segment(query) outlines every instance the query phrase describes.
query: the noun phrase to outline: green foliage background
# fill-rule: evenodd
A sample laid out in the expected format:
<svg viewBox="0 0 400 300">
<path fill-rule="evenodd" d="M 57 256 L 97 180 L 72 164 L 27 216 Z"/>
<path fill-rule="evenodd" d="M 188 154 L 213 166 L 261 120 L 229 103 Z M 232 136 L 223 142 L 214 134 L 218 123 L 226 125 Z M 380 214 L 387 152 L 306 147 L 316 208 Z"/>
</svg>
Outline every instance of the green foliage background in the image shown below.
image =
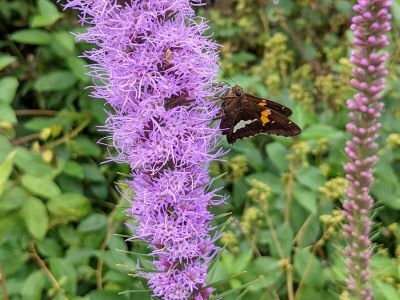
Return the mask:
<svg viewBox="0 0 400 300">
<path fill-rule="evenodd" d="M 214 182 L 215 187 L 224 186 L 222 193 L 230 195 L 230 202 L 214 211 L 223 234 L 219 246 L 226 248 L 210 268 L 210 283 L 224 299 L 288 299 L 288 289 L 293 289 L 296 299 L 349 299 L 345 290 L 341 230 L 343 219 L 340 212 L 343 190 L 346 185 L 343 173 L 346 113 L 345 102 L 354 93 L 349 86 L 351 71 L 349 60 L 351 34 L 348 29 L 352 13 L 350 1 L 338 0 L 242 0 L 236 1 L 216 0 L 198 12 L 209 19 L 215 39 L 223 46 L 221 53 L 222 66 L 227 74 L 249 92 L 274 99 L 294 109 L 293 120 L 303 128 L 301 136 L 295 139 L 261 136 L 237 142 L 227 156 L 227 163 L 214 163 L 209 170 L 214 177 L 228 173 Z M 0 76 L 0 299 L 150 299 L 145 282 L 137 276 L 136 261 L 146 261 L 146 247 L 143 243 L 123 241 L 129 232 L 125 224 L 131 222 L 122 210 L 130 204 L 120 196 L 115 187 L 129 172 L 127 166 L 101 163 L 107 155 L 106 148 L 95 143 L 104 136 L 95 127 L 103 124 L 106 118 L 103 101 L 90 99 L 85 87 L 91 83 L 85 74 L 87 62 L 78 57 L 90 45 L 76 44 L 70 32 L 82 31 L 72 11 L 62 12 L 61 7 L 47 0 L 0 0 Z M 383 128 L 380 139 L 380 159 L 375 172 L 377 180 L 372 192 L 377 204 L 374 213 L 374 231 L 373 284 L 377 299 L 400 299 L 400 227 L 400 109 L 398 105 L 400 61 L 399 43 L 400 1 L 395 0 L 393 10 L 394 15 L 387 87 L 383 99 L 386 106 L 382 118 Z M 221 72 L 221 79 L 233 85 L 233 81 Z"/>
</svg>

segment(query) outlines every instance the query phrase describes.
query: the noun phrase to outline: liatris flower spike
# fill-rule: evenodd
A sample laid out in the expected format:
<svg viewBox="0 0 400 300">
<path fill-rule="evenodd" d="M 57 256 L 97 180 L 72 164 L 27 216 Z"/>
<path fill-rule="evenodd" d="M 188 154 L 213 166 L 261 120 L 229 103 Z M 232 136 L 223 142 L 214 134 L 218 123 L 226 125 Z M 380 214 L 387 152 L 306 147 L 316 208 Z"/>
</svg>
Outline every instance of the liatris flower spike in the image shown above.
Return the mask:
<svg viewBox="0 0 400 300">
<path fill-rule="evenodd" d="M 112 108 L 105 127 L 112 137 L 112 142 L 118 154 L 113 160 L 128 163 L 132 170 L 133 180 L 129 182 L 135 195 L 129 212 L 136 221 L 134 238 L 139 238 L 148 242 L 151 249 L 155 272 L 143 273 L 153 291 L 153 296 L 165 299 L 207 299 L 212 291 L 206 284 L 207 265 L 217 251 L 209 223 L 213 217 L 208 210 L 210 206 L 222 203 L 223 199 L 216 200 L 215 192 L 206 190 L 209 184 L 208 163 L 220 156 L 217 127 L 211 127 L 211 122 L 219 114 L 219 109 L 213 99 L 220 91 L 212 84 L 218 70 L 217 45 L 202 34 L 209 28 L 203 19 L 195 17 L 192 5 L 201 5 L 201 0 L 150 0 L 142 1 L 70 0 L 66 6 L 79 10 L 81 23 L 89 25 L 86 33 L 79 34 L 76 39 L 94 43 L 96 47 L 83 55 L 94 63 L 89 74 L 95 79 L 93 96 L 104 99 Z"/>
<path fill-rule="evenodd" d="M 388 58 L 388 54 L 380 51 L 390 43 L 385 33 L 389 31 L 391 27 L 389 22 L 391 18 L 389 11 L 392 1 L 384 0 L 359 0 L 353 9 L 356 15 L 352 19 L 351 29 L 354 35 L 353 41 L 354 49 L 351 56 L 351 61 L 354 65 L 353 71 L 354 77 L 351 81 L 352 86 L 358 91 L 352 100 L 348 100 L 347 105 L 350 110 L 349 116 L 350 122 L 347 126 L 347 130 L 352 134 L 352 138 L 347 142 L 345 150 L 351 161 L 345 165 L 346 177 L 350 183 L 346 193 L 347 200 L 343 203 L 344 213 L 348 222 L 344 227 L 344 233 L 348 244 L 345 251 L 348 276 L 347 285 L 353 299 L 369 300 L 373 298 L 371 286 L 369 282 L 371 275 L 370 263 L 371 259 L 371 242 L 369 237 L 372 223 L 369 217 L 374 202 L 369 192 L 374 180 L 373 173 L 373 167 L 377 160 L 375 152 L 378 146 L 376 142 L 378 135 L 377 131 L 381 126 L 378 120 L 384 104 L 380 100 L 385 83 L 384 77 L 388 72 L 385 67 L 385 62 Z"/>
</svg>

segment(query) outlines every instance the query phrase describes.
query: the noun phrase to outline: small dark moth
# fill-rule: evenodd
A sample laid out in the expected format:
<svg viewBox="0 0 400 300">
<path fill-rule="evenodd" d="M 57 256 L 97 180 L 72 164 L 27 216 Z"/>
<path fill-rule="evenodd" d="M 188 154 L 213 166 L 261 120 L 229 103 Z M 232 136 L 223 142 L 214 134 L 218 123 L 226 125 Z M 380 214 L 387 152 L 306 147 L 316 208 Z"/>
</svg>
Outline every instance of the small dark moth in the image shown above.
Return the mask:
<svg viewBox="0 0 400 300">
<path fill-rule="evenodd" d="M 228 143 L 232 144 L 237 140 L 242 138 L 249 137 L 259 134 L 269 134 L 285 136 L 295 136 L 301 133 L 301 128 L 287 118 L 293 113 L 289 108 L 273 101 L 261 98 L 245 93 L 241 87 L 237 85 L 228 91 L 225 95 L 221 97 L 222 102 L 221 111 L 221 119 L 220 128 L 223 134 L 227 136 Z"/>
</svg>

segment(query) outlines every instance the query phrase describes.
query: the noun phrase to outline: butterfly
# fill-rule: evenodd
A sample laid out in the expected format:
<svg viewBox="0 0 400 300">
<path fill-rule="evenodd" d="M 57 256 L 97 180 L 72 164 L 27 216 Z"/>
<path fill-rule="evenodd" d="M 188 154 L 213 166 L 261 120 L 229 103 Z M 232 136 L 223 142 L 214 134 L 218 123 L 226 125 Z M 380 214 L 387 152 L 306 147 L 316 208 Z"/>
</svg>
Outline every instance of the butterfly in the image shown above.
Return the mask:
<svg viewBox="0 0 400 300">
<path fill-rule="evenodd" d="M 236 140 L 260 134 L 269 134 L 285 136 L 295 136 L 301 133 L 301 128 L 288 118 L 293 112 L 287 107 L 268 99 L 261 98 L 245 93 L 241 87 L 236 85 L 221 97 L 222 102 L 221 109 L 221 120 L 220 127 L 222 134 L 226 135 L 228 143 L 233 144 Z"/>
</svg>

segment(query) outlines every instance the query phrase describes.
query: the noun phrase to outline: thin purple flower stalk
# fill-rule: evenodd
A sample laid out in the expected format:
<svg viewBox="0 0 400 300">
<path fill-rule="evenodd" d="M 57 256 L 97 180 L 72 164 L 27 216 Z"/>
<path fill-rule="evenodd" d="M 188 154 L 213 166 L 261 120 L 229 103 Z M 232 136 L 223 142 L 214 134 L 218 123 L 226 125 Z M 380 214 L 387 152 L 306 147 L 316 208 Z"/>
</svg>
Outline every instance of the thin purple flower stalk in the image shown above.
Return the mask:
<svg viewBox="0 0 400 300">
<path fill-rule="evenodd" d="M 373 298 L 372 289 L 369 282 L 371 275 L 370 263 L 371 259 L 371 245 L 370 234 L 372 222 L 369 217 L 374 201 L 369 192 L 374 180 L 373 173 L 373 168 L 377 160 L 376 154 L 378 131 L 381 126 L 379 119 L 383 104 L 380 100 L 382 91 L 385 85 L 384 77 L 388 72 L 385 67 L 385 62 L 388 58 L 388 54 L 380 51 L 390 43 L 385 33 L 391 29 L 390 21 L 391 17 L 389 10 L 392 2 L 388 0 L 360 0 L 353 8 L 356 15 L 352 18 L 351 29 L 354 35 L 353 41 L 354 49 L 351 55 L 351 61 L 354 65 L 353 72 L 354 77 L 351 81 L 352 86 L 358 91 L 351 100 L 346 101 L 350 111 L 349 115 L 350 121 L 347 126 L 347 130 L 353 135 L 347 142 L 345 150 L 351 161 L 345 165 L 346 177 L 349 181 L 349 187 L 346 192 L 346 200 L 343 205 L 345 215 L 348 222 L 344 227 L 344 234 L 348 244 L 345 249 L 347 272 L 348 272 L 347 287 L 353 299 L 369 300 Z"/>
<path fill-rule="evenodd" d="M 84 57 L 94 62 L 89 73 L 95 80 L 93 96 L 104 99 L 113 109 L 108 118 L 105 129 L 110 133 L 114 147 L 118 154 L 112 160 L 129 163 L 133 179 L 129 183 L 134 194 L 131 207 L 128 211 L 136 220 L 133 237 L 148 241 L 155 272 L 143 273 L 153 291 L 153 296 L 165 299 L 207 299 L 213 290 L 206 286 L 207 265 L 215 255 L 217 247 L 213 245 L 215 238 L 211 233 L 210 223 L 212 216 L 208 210 L 210 206 L 222 203 L 224 199 L 217 200 L 215 191 L 209 191 L 208 163 L 221 155 L 217 127 L 211 127 L 211 122 L 220 112 L 214 100 L 220 89 L 212 84 L 218 70 L 217 45 L 203 35 L 208 28 L 204 20 L 195 16 L 192 5 L 201 5 L 201 0 L 144 0 L 140 1 L 92 0 L 70 0 L 66 6 L 79 10 L 82 24 L 89 24 L 87 32 L 78 35 L 76 39 L 95 44 L 96 48 L 84 53 Z"/>
</svg>

